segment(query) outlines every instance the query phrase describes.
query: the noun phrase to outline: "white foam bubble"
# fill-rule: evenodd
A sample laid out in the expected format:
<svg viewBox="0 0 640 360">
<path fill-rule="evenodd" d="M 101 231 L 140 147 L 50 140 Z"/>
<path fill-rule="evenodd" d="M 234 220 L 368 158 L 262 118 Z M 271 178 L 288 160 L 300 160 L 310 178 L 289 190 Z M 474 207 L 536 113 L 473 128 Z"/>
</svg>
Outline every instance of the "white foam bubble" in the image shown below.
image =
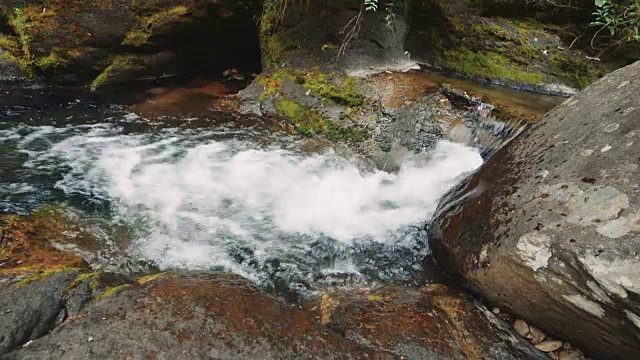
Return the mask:
<svg viewBox="0 0 640 360">
<path fill-rule="evenodd" d="M 459 144 L 441 142 L 427 159 L 415 159 L 404 164 L 396 175 L 380 171 L 363 172 L 351 161 L 331 153 L 309 156 L 280 149 L 255 150 L 251 143 L 235 140 L 190 142 L 187 137 L 174 135 L 152 142 L 148 136 L 97 136 L 89 134 L 69 138 L 55 145 L 50 155 L 67 158 L 72 169 L 57 186 L 68 192 L 83 192 L 100 193 L 117 200 L 120 214 L 125 217 L 141 217 L 150 224 L 150 232 L 136 243 L 135 249 L 138 253 L 167 267 L 207 268 L 214 265 L 235 266 L 228 258 L 226 250 L 231 243 L 240 243 L 252 250 L 257 258 L 264 258 L 293 246 L 309 246 L 310 239 L 329 237 L 346 244 L 365 238 L 381 242 L 389 241 L 391 233 L 403 227 L 424 221 L 430 217 L 440 197 L 462 173 L 475 169 L 483 162 L 477 150 Z"/>
</svg>

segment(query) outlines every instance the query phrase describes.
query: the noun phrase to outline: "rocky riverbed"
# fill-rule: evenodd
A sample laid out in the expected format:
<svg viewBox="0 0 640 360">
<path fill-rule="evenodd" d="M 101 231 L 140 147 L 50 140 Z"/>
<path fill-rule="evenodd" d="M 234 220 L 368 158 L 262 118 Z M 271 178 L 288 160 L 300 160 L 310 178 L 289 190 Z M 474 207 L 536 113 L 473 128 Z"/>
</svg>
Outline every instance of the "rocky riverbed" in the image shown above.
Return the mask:
<svg viewBox="0 0 640 360">
<path fill-rule="evenodd" d="M 411 3 L 389 32 L 382 12 L 365 15 L 357 38 L 339 58 L 336 40 L 359 8 L 348 2 L 307 1 L 306 7 L 291 7 L 278 33 L 267 36 L 247 22 L 260 8 L 253 2 L 115 2 L 90 4 L 82 1 L 0 5 L 0 359 L 192 359 L 196 358 L 335 359 L 633 359 L 640 349 L 636 277 L 638 260 L 636 135 L 638 64 L 614 72 L 570 99 L 502 88 L 495 84 L 553 94 L 571 95 L 620 63 L 593 61 L 578 50 L 565 48 L 557 26 L 530 20 L 486 16 L 490 5 L 464 1 Z M 77 37 L 62 44 L 61 20 Z M 428 22 L 420 16 L 426 12 L 439 15 Z M 423 67 L 444 70 L 448 75 L 426 71 Z M 204 40 L 207 51 L 196 51 Z"/>
</svg>

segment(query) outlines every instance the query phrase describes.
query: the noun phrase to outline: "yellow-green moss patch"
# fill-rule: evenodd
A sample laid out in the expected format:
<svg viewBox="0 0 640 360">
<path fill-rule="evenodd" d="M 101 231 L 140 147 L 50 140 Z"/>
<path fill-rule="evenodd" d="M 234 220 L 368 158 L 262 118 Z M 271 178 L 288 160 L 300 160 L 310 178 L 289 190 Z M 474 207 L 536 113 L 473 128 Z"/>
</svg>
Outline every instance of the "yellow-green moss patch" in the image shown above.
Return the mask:
<svg viewBox="0 0 640 360">
<path fill-rule="evenodd" d="M 158 12 L 152 15 L 144 17 L 140 20 L 139 26 L 128 33 L 123 41 L 123 45 L 129 45 L 140 46 L 146 44 L 151 36 L 153 35 L 154 29 L 162 28 L 174 24 L 186 21 L 188 20 L 187 15 L 189 15 L 190 11 L 186 6 L 179 5 L 167 10 Z"/>
<path fill-rule="evenodd" d="M 165 273 L 159 273 L 157 274 L 149 275 L 141 277 L 137 279 L 136 280 L 137 283 L 141 285 L 145 284 L 152 281 L 156 280 L 165 275 L 167 274 Z"/>
<path fill-rule="evenodd" d="M 100 270 L 96 272 L 84 273 L 79 275 L 63 292 L 62 295 L 64 296 L 71 292 L 83 282 L 88 279 L 91 279 L 90 284 L 90 288 L 93 292 L 98 288 L 99 284 L 99 278 L 102 273 Z"/>
<path fill-rule="evenodd" d="M 49 55 L 41 59 L 37 63 L 38 67 L 45 72 L 49 73 L 58 71 L 64 68 L 68 65 L 68 61 L 63 57 L 56 51 L 52 51 Z"/>
<path fill-rule="evenodd" d="M 126 284 L 118 286 L 112 287 L 111 287 L 107 289 L 92 301 L 93 302 L 97 302 L 105 298 L 110 297 L 118 293 L 129 289 L 132 288 L 132 284 Z"/>
<path fill-rule="evenodd" d="M 81 269 L 70 267 L 61 267 L 57 268 L 51 269 L 45 271 L 28 276 L 24 278 L 14 285 L 17 287 L 21 287 L 33 282 L 42 280 L 54 275 L 65 271 L 76 270 L 81 270 Z"/>
<path fill-rule="evenodd" d="M 464 49 L 456 50 L 444 50 L 438 56 L 438 61 L 446 68 L 464 74 L 480 77 L 487 77 L 512 81 L 521 83 L 537 85 L 544 83 L 546 79 L 544 75 L 534 70 L 529 71 L 526 67 L 515 64 L 503 55 L 493 52 L 483 52 L 485 51 L 474 52 Z"/>
<path fill-rule="evenodd" d="M 549 60 L 551 65 L 552 71 L 569 85 L 578 89 L 583 89 L 599 78 L 605 75 L 605 71 L 585 62 L 584 60 L 564 56 L 557 54 L 551 55 Z"/>
<path fill-rule="evenodd" d="M 287 118 L 294 126 L 297 132 L 306 135 L 315 135 L 324 136 L 333 141 L 345 141 L 351 143 L 361 142 L 366 139 L 368 133 L 366 130 L 355 124 L 348 126 L 338 124 L 325 118 L 320 114 L 312 109 L 299 104 L 294 101 L 286 99 L 281 99 L 277 101 L 276 108 L 279 114 Z"/>
<path fill-rule="evenodd" d="M 356 89 L 356 79 L 345 75 L 339 76 L 334 81 L 326 74 L 321 72 L 316 69 L 310 70 L 279 69 L 269 76 L 264 76 L 258 79 L 259 83 L 264 86 L 265 90 L 263 94 L 263 98 L 271 95 L 277 92 L 283 80 L 289 80 L 302 86 L 306 89 L 310 90 L 310 95 L 329 100 L 337 104 L 350 107 L 362 107 L 365 103 L 365 98 Z"/>
<path fill-rule="evenodd" d="M 147 65 L 147 58 L 141 55 L 118 55 L 112 59 L 110 63 L 102 72 L 99 76 L 94 79 L 90 86 L 91 91 L 94 91 L 103 85 L 110 83 L 116 76 L 127 72 L 141 70 Z"/>
</svg>

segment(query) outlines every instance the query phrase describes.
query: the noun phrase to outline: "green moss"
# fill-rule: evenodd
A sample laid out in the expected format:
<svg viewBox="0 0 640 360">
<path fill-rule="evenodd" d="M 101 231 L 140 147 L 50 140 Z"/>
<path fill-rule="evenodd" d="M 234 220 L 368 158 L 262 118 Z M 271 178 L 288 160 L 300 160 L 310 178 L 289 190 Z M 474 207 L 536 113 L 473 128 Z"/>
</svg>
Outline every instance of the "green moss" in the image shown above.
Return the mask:
<svg viewBox="0 0 640 360">
<path fill-rule="evenodd" d="M 10 51 L 14 51 L 18 50 L 20 45 L 16 38 L 12 36 L 8 36 L 6 35 L 0 34 L 0 50 Z"/>
<path fill-rule="evenodd" d="M 115 76 L 131 71 L 135 71 L 143 69 L 147 63 L 147 58 L 141 55 L 118 55 L 112 59 L 110 63 L 102 72 L 98 77 L 96 77 L 90 85 L 90 90 L 94 91 L 113 80 Z"/>
<path fill-rule="evenodd" d="M 271 36 L 265 38 L 262 42 L 264 44 L 263 49 L 263 54 L 267 67 L 270 67 L 276 65 L 281 61 L 283 53 L 288 50 L 296 48 L 296 43 L 289 39 L 281 33 L 278 33 Z"/>
<path fill-rule="evenodd" d="M 118 293 L 129 289 L 133 287 L 132 286 L 131 284 L 125 284 L 119 286 L 111 287 L 107 289 L 101 294 L 92 301 L 93 302 L 97 302 L 108 297 L 110 297 Z"/>
<path fill-rule="evenodd" d="M 22 44 L 23 50 L 27 56 L 30 56 L 29 48 L 33 40 L 31 34 L 32 26 L 27 10 L 20 8 L 16 8 L 13 15 L 10 20 L 10 24 L 18 36 L 21 44 Z"/>
<path fill-rule="evenodd" d="M 585 62 L 581 59 L 578 59 L 557 54 L 552 54 L 549 59 L 551 66 L 553 72 L 565 82 L 569 85 L 578 89 L 583 89 L 599 78 L 605 75 L 605 71 Z"/>
<path fill-rule="evenodd" d="M 310 95 L 329 100 L 337 104 L 350 107 L 362 107 L 365 103 L 365 97 L 356 91 L 357 84 L 355 79 L 347 76 L 336 79 L 336 83 L 330 80 L 326 74 L 322 73 L 317 70 L 305 71 L 290 69 L 280 69 L 269 76 L 264 76 L 259 79 L 259 83 L 265 87 L 263 97 L 270 96 L 278 91 L 282 81 L 289 80 L 298 84 L 311 91 Z"/>
<path fill-rule="evenodd" d="M 349 77 L 344 77 L 338 81 L 341 81 L 339 86 L 328 80 L 326 75 L 317 71 L 310 72 L 295 72 L 294 77 L 295 81 L 306 89 L 311 90 L 314 95 L 331 100 L 336 103 L 345 106 L 358 107 L 364 105 L 364 97 L 356 91 L 356 79 Z"/>
<path fill-rule="evenodd" d="M 143 285 L 147 283 L 155 280 L 167 274 L 165 273 L 159 273 L 157 274 L 149 275 L 138 278 L 136 281 L 138 284 Z"/>
<path fill-rule="evenodd" d="M 167 10 L 159 11 L 149 16 L 142 17 L 138 26 L 128 33 L 122 43 L 124 45 L 141 46 L 148 43 L 150 38 L 154 34 L 154 30 L 161 29 L 169 25 L 188 21 L 187 15 L 189 15 L 190 11 L 186 6 L 179 5 Z"/>
<path fill-rule="evenodd" d="M 37 61 L 37 65 L 40 69 L 46 73 L 50 73 L 59 71 L 59 70 L 63 69 L 68 65 L 68 61 L 64 58 L 56 51 L 52 51 L 48 56 L 41 59 Z"/>
<path fill-rule="evenodd" d="M 168 23 L 172 23 L 181 20 L 183 16 L 189 14 L 189 10 L 186 6 L 178 5 L 171 9 L 154 14 L 144 19 L 143 23 L 147 26 L 163 25 Z"/>
<path fill-rule="evenodd" d="M 446 50 L 437 55 L 438 61 L 446 68 L 464 74 L 480 77 L 487 77 L 506 80 L 520 83 L 537 85 L 543 83 L 546 79 L 544 75 L 538 72 L 530 71 L 523 66 L 516 64 L 508 58 L 498 53 L 481 51 L 479 52 L 474 52 L 464 49 L 458 50 Z"/>
<path fill-rule="evenodd" d="M 83 282 L 88 279 L 91 279 L 89 286 L 92 291 L 96 291 L 99 285 L 99 280 L 101 273 L 103 272 L 99 271 L 97 272 L 85 273 L 81 274 L 63 291 L 62 295 L 65 296 L 72 291 L 77 287 Z"/>
<path fill-rule="evenodd" d="M 128 33 L 122 43 L 123 45 L 127 45 L 140 46 L 146 44 L 151 36 L 151 32 L 149 31 L 138 29 L 134 29 Z"/>
<path fill-rule="evenodd" d="M 57 268 L 51 269 L 26 277 L 19 282 L 14 285 L 17 287 L 21 287 L 33 282 L 42 280 L 54 275 L 65 271 L 76 270 L 80 270 L 80 269 L 69 267 L 61 267 Z"/>
<path fill-rule="evenodd" d="M 324 118 L 323 116 L 314 110 L 287 99 L 280 99 L 276 105 L 278 113 L 287 118 L 294 126 L 297 132 L 309 136 L 313 135 L 324 136 L 333 141 L 345 141 L 351 143 L 361 142 L 366 139 L 368 132 L 364 129 L 356 125 L 348 126 L 341 125 Z"/>
</svg>

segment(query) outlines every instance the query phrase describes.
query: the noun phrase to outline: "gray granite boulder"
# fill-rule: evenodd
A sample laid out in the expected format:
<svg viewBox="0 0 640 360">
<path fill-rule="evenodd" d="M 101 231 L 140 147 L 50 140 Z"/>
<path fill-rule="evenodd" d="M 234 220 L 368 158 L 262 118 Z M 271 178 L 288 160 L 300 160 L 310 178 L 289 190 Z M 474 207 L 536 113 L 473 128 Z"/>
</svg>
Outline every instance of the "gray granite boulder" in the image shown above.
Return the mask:
<svg viewBox="0 0 640 360">
<path fill-rule="evenodd" d="M 595 358 L 614 359 L 636 359 L 640 352 L 640 62 L 610 74 L 550 112 L 537 124 L 496 153 L 480 170 L 444 197 L 430 230 L 430 242 L 437 262 L 449 272 L 458 275 L 470 289 L 496 305 L 505 308 L 556 337 L 569 340 Z"/>
</svg>

